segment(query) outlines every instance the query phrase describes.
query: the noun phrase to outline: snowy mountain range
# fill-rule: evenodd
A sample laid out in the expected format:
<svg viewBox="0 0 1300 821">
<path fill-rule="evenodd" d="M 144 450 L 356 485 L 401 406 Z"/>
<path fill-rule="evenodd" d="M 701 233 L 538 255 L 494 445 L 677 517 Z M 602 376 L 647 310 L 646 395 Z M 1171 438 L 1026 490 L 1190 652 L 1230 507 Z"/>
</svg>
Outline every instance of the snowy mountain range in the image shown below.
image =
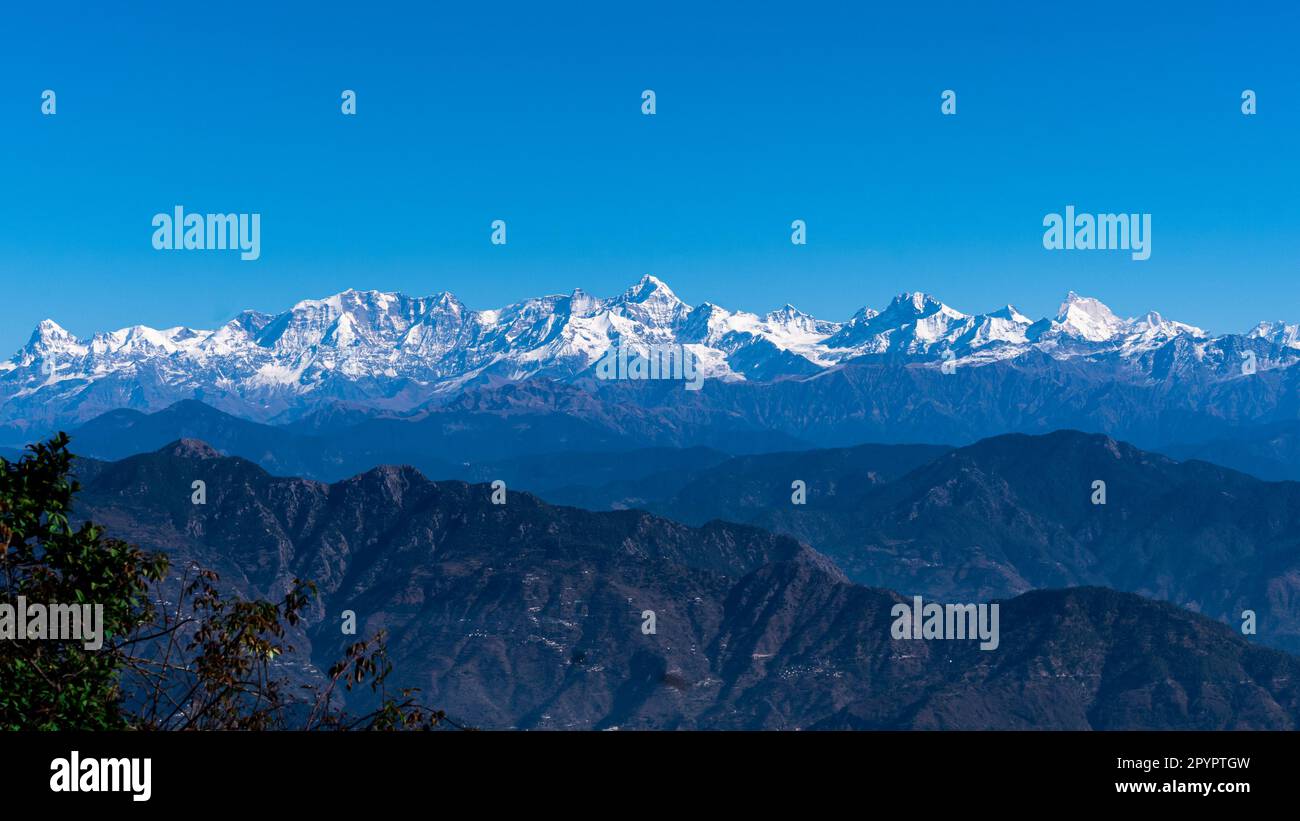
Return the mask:
<svg viewBox="0 0 1300 821">
<path fill-rule="evenodd" d="M 50 319 L 40 322 L 27 344 L 0 367 L 0 424 L 15 426 L 83 421 L 118 407 L 152 411 L 191 397 L 259 421 L 294 419 L 327 402 L 400 412 L 445 400 L 468 387 L 540 377 L 566 382 L 591 380 L 594 365 L 611 346 L 683 345 L 707 377 L 724 382 L 768 382 L 809 379 L 853 363 L 885 361 L 911 367 L 937 368 L 946 360 L 970 368 L 1038 354 L 1122 372 L 1124 381 L 1161 381 L 1171 378 L 1236 379 L 1248 357 L 1257 371 L 1290 367 L 1300 360 L 1300 326 L 1263 322 L 1247 334 L 1212 337 L 1198 328 L 1151 313 L 1132 319 L 1120 318 L 1098 300 L 1069 293 L 1055 317 L 1032 320 L 1010 305 L 986 314 L 965 314 L 923 293 L 902 293 L 880 311 L 864 307 L 843 323 L 813 318 L 790 305 L 763 315 L 728 310 L 708 302 L 691 307 L 658 278 L 646 276 L 618 296 L 601 299 L 582 292 L 533 298 L 495 310 L 472 310 L 448 292 L 418 298 L 396 293 L 349 290 L 324 299 L 303 300 L 277 316 L 248 310 L 215 330 L 135 326 L 78 339 Z"/>
</svg>

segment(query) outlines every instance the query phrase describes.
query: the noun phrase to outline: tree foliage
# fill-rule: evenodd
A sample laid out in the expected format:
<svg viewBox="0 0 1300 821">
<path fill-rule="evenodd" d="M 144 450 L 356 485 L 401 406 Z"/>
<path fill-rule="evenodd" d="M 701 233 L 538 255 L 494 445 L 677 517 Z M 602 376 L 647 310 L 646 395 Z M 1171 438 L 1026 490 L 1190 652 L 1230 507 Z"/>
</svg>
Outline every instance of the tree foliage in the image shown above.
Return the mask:
<svg viewBox="0 0 1300 821">
<path fill-rule="evenodd" d="M 71 510 L 77 490 L 66 433 L 47 441 L 34 445 L 15 463 L 0 458 L 0 600 L 16 607 L 20 596 L 30 604 L 102 604 L 104 643 L 100 649 L 86 649 L 80 640 L 12 638 L 0 640 L 0 728 L 13 730 L 376 729 L 427 729 L 452 724 L 443 713 L 420 705 L 415 690 L 390 691 L 386 682 L 391 672 L 383 633 L 352 645 L 319 684 L 291 693 L 278 664 L 292 650 L 288 628 L 299 626 L 316 591 L 314 584 L 297 579 L 279 601 L 231 599 L 214 572 L 191 566 L 174 571 L 169 558 L 104 535 L 103 529 L 87 521 L 74 527 Z M 374 691 L 379 707 L 353 716 L 341 707 L 341 693 L 364 685 Z"/>
</svg>

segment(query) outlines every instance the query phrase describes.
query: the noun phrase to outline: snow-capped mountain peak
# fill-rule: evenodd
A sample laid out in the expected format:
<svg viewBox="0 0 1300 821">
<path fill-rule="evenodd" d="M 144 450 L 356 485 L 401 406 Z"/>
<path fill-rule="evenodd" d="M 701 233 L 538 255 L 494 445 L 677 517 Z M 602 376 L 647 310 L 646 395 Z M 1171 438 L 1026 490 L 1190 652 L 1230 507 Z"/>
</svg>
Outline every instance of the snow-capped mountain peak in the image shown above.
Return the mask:
<svg viewBox="0 0 1300 821">
<path fill-rule="evenodd" d="M 49 318 L 39 321 L 29 340 L 30 345 L 55 343 L 59 341 L 73 339 L 72 335 L 56 322 Z"/>
<path fill-rule="evenodd" d="M 1033 320 L 1021 313 L 1015 306 L 1009 304 L 1001 308 L 986 315 L 991 318 L 1005 320 L 1017 324 L 1029 325 L 1033 323 Z"/>
<path fill-rule="evenodd" d="M 1188 324 L 1166 319 L 1157 311 L 1152 310 L 1143 316 L 1132 321 L 1129 326 L 1130 331 L 1148 336 L 1157 335 L 1165 337 L 1171 337 L 1181 335 L 1188 335 L 1194 337 L 1204 337 L 1206 334 L 1204 330 Z"/>
<path fill-rule="evenodd" d="M 895 297 L 890 304 L 881 314 L 886 314 L 891 312 L 918 317 L 931 315 L 938 312 L 942 312 L 953 318 L 963 318 L 965 315 L 952 309 L 934 297 L 923 292 L 903 292 Z"/>
<path fill-rule="evenodd" d="M 1071 290 L 1060 307 L 1056 321 L 1059 327 L 1064 333 L 1093 342 L 1100 342 L 1112 339 L 1123 331 L 1125 323 L 1110 310 L 1108 306 L 1094 298 L 1080 296 Z"/>
<path fill-rule="evenodd" d="M 50 319 L 43 319 L 37 326 L 24 349 L 34 357 L 45 355 L 65 353 L 81 353 L 86 347 L 70 333 L 56 322 Z"/>
<path fill-rule="evenodd" d="M 647 274 L 616 298 L 607 302 L 605 306 L 614 317 L 629 320 L 643 332 L 648 332 L 660 342 L 665 341 L 663 332 L 678 329 L 691 311 L 691 307 L 685 303 L 662 281 L 652 275 Z M 638 336 L 636 329 L 623 327 L 616 319 L 614 325 L 623 332 L 619 336 Z"/>
<path fill-rule="evenodd" d="M 1279 321 L 1261 322 L 1248 332 L 1247 337 L 1266 340 L 1271 343 L 1289 348 L 1295 348 L 1300 349 L 1300 324 L 1289 324 Z"/>
<path fill-rule="evenodd" d="M 666 283 L 651 274 L 646 274 L 636 283 L 627 289 L 616 301 L 640 303 L 651 301 L 666 303 L 684 304 Z"/>
<path fill-rule="evenodd" d="M 527 299 L 499 308 L 471 309 L 446 290 L 423 298 L 382 291 L 347 290 L 324 298 L 301 300 L 279 315 L 247 310 L 213 330 L 132 326 L 79 340 L 52 320 L 40 321 L 26 346 L 0 366 L 0 421 L 41 414 L 62 418 L 124 405 L 152 409 L 195 396 L 254 418 L 306 412 L 317 402 L 342 401 L 400 409 L 418 406 L 482 382 L 542 377 L 561 380 L 591 378 L 594 364 L 613 346 L 681 345 L 689 348 L 707 377 L 727 381 L 810 377 L 840 364 L 882 356 L 933 364 L 952 353 L 963 363 L 978 365 L 1040 351 L 1051 357 L 1104 356 L 1145 363 L 1150 352 L 1183 339 L 1180 364 L 1236 362 L 1236 350 L 1211 356 L 1206 346 L 1219 344 L 1196 327 L 1166 319 L 1154 311 L 1134 320 L 1122 320 L 1100 301 L 1070 292 L 1056 318 L 1034 322 L 1010 304 L 986 314 L 967 315 L 920 291 L 900 293 L 882 311 L 864 307 L 843 323 L 819 319 L 788 304 L 763 314 L 729 310 L 707 301 L 692 309 L 658 278 L 648 274 L 616 297 L 600 298 L 581 291 Z M 1279 368 L 1300 357 L 1300 326 L 1261 322 L 1247 337 L 1278 348 L 1262 361 Z"/>
<path fill-rule="evenodd" d="M 839 324 L 817 319 L 787 303 L 780 309 L 767 313 L 763 319 L 764 324 L 773 332 L 788 335 L 794 334 L 821 337 L 826 337 L 838 330 Z"/>
</svg>

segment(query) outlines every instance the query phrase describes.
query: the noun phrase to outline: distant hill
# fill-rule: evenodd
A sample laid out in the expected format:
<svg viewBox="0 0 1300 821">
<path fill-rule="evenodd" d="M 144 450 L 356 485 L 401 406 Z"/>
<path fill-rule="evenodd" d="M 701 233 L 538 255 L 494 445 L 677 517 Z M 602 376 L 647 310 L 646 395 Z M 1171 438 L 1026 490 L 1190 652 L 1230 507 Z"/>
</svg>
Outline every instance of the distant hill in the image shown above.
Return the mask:
<svg viewBox="0 0 1300 821">
<path fill-rule="evenodd" d="M 346 478 L 381 464 L 411 464 L 432 477 L 487 481 L 500 478 L 513 485 L 539 490 L 574 484 L 597 485 L 617 479 L 635 479 L 664 470 L 681 471 L 717 464 L 730 455 L 718 446 L 739 451 L 796 446 L 795 439 L 758 432 L 719 431 L 712 446 L 677 447 L 674 438 L 655 432 L 653 420 L 642 421 L 628 434 L 617 431 L 631 423 L 590 423 L 563 413 L 532 409 L 530 400 L 517 407 L 506 401 L 501 405 L 446 408 L 410 417 L 323 413 L 291 425 L 279 426 L 248 421 L 189 399 L 152 414 L 122 409 L 103 414 L 70 432 L 75 452 L 108 461 L 154 450 L 185 437 L 203 440 L 222 453 L 246 458 L 279 475 L 293 475 L 329 481 Z"/>
<path fill-rule="evenodd" d="M 1031 589 L 1095 584 L 1171 601 L 1237 625 L 1245 609 L 1259 614 L 1259 642 L 1300 650 L 1300 483 L 1265 481 L 1198 460 L 1182 463 L 1100 435 L 1063 431 L 1042 436 L 1006 435 L 947 452 L 888 482 L 863 480 L 849 464 L 827 474 L 827 457 L 810 454 L 740 459 L 713 468 L 711 480 L 686 488 L 670 500 L 649 505 L 656 512 L 691 524 L 717 517 L 748 523 L 797 537 L 834 559 L 854 581 L 947 598 L 978 599 L 1016 595 Z M 810 476 L 807 506 L 790 503 L 790 481 Z M 1105 482 L 1106 504 L 1093 505 L 1093 481 Z"/>
<path fill-rule="evenodd" d="M 200 442 L 186 441 L 113 463 L 85 462 L 78 511 L 116 535 L 218 568 L 225 583 L 254 596 L 278 592 L 295 576 L 315 579 L 324 593 L 303 637 L 308 658 L 318 666 L 336 658 L 349 637 L 338 632 L 341 611 L 355 610 L 363 632 L 387 628 L 400 684 L 421 686 L 426 700 L 478 726 L 546 728 L 681 727 L 738 728 L 1295 728 L 1300 721 L 1300 660 L 1253 645 L 1219 623 L 1171 605 L 1095 588 L 1033 592 L 1001 603 L 1001 645 L 989 652 L 968 641 L 898 641 L 889 636 L 896 593 L 854 585 L 826 558 L 795 540 L 744 525 L 715 522 L 697 529 L 638 511 L 594 512 L 548 505 L 526 493 L 510 492 L 505 505 L 493 505 L 489 486 L 429 481 L 412 468 L 382 467 L 334 484 L 275 477 L 244 459 L 224 457 Z M 940 465 L 997 464 L 994 454 L 954 452 L 874 491 L 882 491 Z M 206 505 L 191 504 L 191 482 L 206 482 Z M 656 633 L 643 633 L 645 610 L 655 611 Z M 984 481 L 958 497 L 973 500 Z M 1106 512 L 1124 516 L 1118 500 Z"/>
<path fill-rule="evenodd" d="M 1156 451 L 1173 442 L 1186 455 L 1232 454 L 1231 442 L 1245 442 L 1251 458 L 1227 464 L 1262 471 L 1265 478 L 1300 478 L 1300 448 L 1257 441 L 1260 430 L 1300 421 L 1300 326 L 1267 320 L 1245 333 L 1214 335 L 1154 312 L 1122 318 L 1097 299 L 1068 292 L 1055 315 L 1032 319 L 1008 304 L 983 313 L 965 313 L 925 293 L 903 292 L 879 309 L 864 306 L 843 322 L 814 318 L 788 304 L 762 315 L 682 301 L 665 282 L 647 275 L 617 295 L 603 298 L 577 290 L 532 298 L 491 310 L 472 309 L 447 292 L 426 296 L 352 289 L 320 299 L 304 299 L 275 315 L 246 310 L 215 329 L 129 327 L 78 338 L 50 319 L 38 322 L 25 346 L 0 364 L 0 444 L 11 446 L 121 410 L 155 413 L 192 400 L 252 422 L 289 426 L 290 433 L 312 437 L 350 436 L 322 467 L 294 452 L 274 453 L 286 466 L 321 467 L 320 477 L 332 479 L 391 460 L 394 449 L 413 446 L 417 465 L 476 463 L 543 453 L 703 447 L 736 454 L 881 443 L 966 444 L 1005 433 L 1044 434 L 1061 428 L 1098 432 Z M 597 364 L 612 352 L 645 353 L 649 346 L 667 346 L 693 361 L 704 381 L 688 391 L 682 379 L 606 379 Z"/>
<path fill-rule="evenodd" d="M 1300 482 L 1300 422 L 1295 420 L 1244 428 L 1206 442 L 1177 443 L 1156 448 L 1161 452 L 1178 459 L 1199 459 L 1241 471 L 1269 481 L 1291 480 Z"/>
</svg>

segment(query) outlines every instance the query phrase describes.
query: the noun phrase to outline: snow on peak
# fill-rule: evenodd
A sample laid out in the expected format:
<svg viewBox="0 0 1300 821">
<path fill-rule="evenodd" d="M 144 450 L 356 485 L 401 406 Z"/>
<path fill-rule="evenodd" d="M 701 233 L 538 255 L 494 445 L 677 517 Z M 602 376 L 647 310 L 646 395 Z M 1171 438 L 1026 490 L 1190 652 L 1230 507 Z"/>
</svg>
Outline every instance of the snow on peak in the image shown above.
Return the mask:
<svg viewBox="0 0 1300 821">
<path fill-rule="evenodd" d="M 51 319 L 44 319 L 38 323 L 31 337 L 31 343 L 35 344 L 42 341 L 63 340 L 73 339 L 72 335 L 56 322 Z"/>
<path fill-rule="evenodd" d="M 798 377 L 866 357 L 889 355 L 934 360 L 942 351 L 953 351 L 965 363 L 991 362 L 1038 350 L 1057 358 L 1111 353 L 1133 359 L 1189 335 L 1200 346 L 1214 344 L 1200 329 L 1170 320 L 1153 311 L 1133 320 L 1122 320 L 1100 301 L 1069 292 L 1057 318 L 1033 322 L 1010 304 L 986 314 L 965 315 L 921 291 L 901 293 L 882 311 L 864 307 L 844 323 L 816 319 L 789 304 L 763 314 L 727 310 L 707 301 L 692 310 L 660 279 L 648 274 L 618 297 L 597 298 L 582 291 L 532 298 L 491 310 L 470 310 L 447 291 L 419 298 L 393 292 L 348 290 L 326 298 L 304 300 L 277 315 L 245 311 L 213 331 L 132 326 L 79 341 L 51 319 L 40 322 L 26 347 L 0 366 L 0 408 L 8 397 L 35 395 L 76 408 L 75 392 L 100 379 L 132 379 L 160 402 L 188 398 L 208 389 L 265 407 L 306 407 L 316 398 L 369 397 L 385 402 L 426 401 L 485 381 L 539 376 L 560 379 L 583 378 L 612 345 L 688 345 L 711 379 Z M 1261 323 L 1249 335 L 1292 350 L 1300 350 L 1300 325 Z M 405 380 L 400 397 L 393 393 L 394 380 Z M 60 400 L 54 390 L 69 392 Z"/>
<path fill-rule="evenodd" d="M 626 290 L 621 296 L 619 301 L 639 303 L 653 300 L 662 302 L 683 303 L 665 282 L 652 275 L 646 274 L 635 284 Z"/>
<path fill-rule="evenodd" d="M 1009 304 L 1001 308 L 986 315 L 991 318 L 1005 320 L 1017 324 L 1029 325 L 1033 324 L 1033 320 L 1020 312 L 1015 306 Z"/>
<path fill-rule="evenodd" d="M 844 358 L 865 354 L 879 354 L 891 351 L 921 353 L 938 343 L 954 340 L 961 329 L 969 325 L 971 318 L 951 308 L 929 295 L 919 291 L 899 293 L 881 313 L 866 309 L 858 312 L 827 341 L 827 345 L 840 351 L 840 356 Z"/>
<path fill-rule="evenodd" d="M 916 292 L 903 292 L 894 297 L 890 304 L 888 309 L 910 308 L 911 312 L 918 314 L 935 311 L 943 304 L 921 291 Z"/>
<path fill-rule="evenodd" d="M 1170 337 L 1184 334 L 1196 337 L 1202 337 L 1206 335 L 1202 329 L 1183 323 L 1165 319 L 1158 312 L 1153 310 L 1142 317 L 1134 320 L 1130 324 L 1130 330 L 1135 333 L 1150 337 Z"/>
<path fill-rule="evenodd" d="M 79 347 L 79 342 L 73 335 L 51 319 L 47 319 L 40 321 L 28 341 L 26 349 L 35 352 L 42 352 L 65 351 Z"/>
<path fill-rule="evenodd" d="M 1290 348 L 1300 348 L 1300 324 L 1287 324 L 1281 321 L 1265 322 L 1258 323 L 1247 335 L 1248 338 L 1259 338 L 1275 344 Z"/>
<path fill-rule="evenodd" d="M 967 315 L 953 309 L 931 295 L 918 291 L 901 293 L 894 298 L 884 311 L 880 312 L 879 317 L 895 317 L 901 320 L 918 319 L 942 314 L 946 320 L 959 320 L 967 318 Z"/>
<path fill-rule="evenodd" d="M 647 274 L 620 296 L 607 302 L 607 308 L 613 315 L 610 320 L 614 325 L 615 335 L 621 338 L 631 333 L 637 333 L 636 328 L 643 328 L 658 342 L 669 341 L 664 336 L 671 334 L 684 323 L 691 310 L 690 306 L 679 299 L 667 285 L 655 277 Z M 616 327 L 625 322 L 633 323 L 632 327 Z"/>
<path fill-rule="evenodd" d="M 576 315 L 586 315 L 596 310 L 598 310 L 602 301 L 580 289 L 574 289 L 569 298 L 571 312 Z"/>
<path fill-rule="evenodd" d="M 793 332 L 826 336 L 833 332 L 838 326 L 834 323 L 819 320 L 787 303 L 780 309 L 767 313 L 764 318 L 764 324 L 775 330 L 787 333 Z"/>
<path fill-rule="evenodd" d="M 1065 300 L 1061 305 L 1058 313 L 1057 322 L 1067 334 L 1095 342 L 1105 341 L 1113 338 L 1122 332 L 1125 324 L 1106 305 L 1094 298 L 1081 296 L 1070 290 Z"/>
</svg>

